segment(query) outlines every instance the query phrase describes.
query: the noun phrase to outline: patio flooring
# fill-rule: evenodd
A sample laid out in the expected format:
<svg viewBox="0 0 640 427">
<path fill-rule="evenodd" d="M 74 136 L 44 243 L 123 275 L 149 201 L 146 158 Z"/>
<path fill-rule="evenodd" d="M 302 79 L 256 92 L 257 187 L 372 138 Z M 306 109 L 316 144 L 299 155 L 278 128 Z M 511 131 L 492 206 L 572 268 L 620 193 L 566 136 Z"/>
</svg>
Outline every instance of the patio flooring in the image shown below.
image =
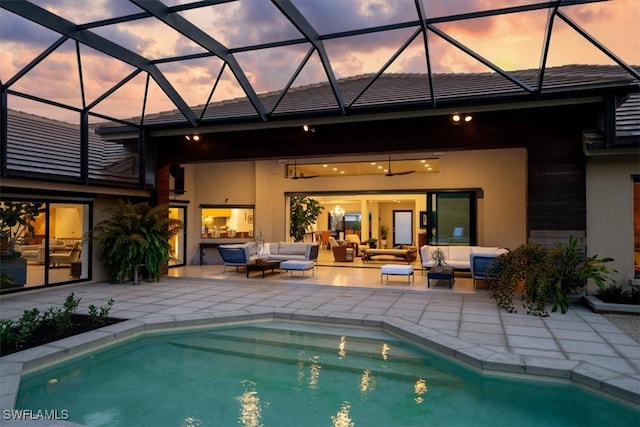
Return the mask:
<svg viewBox="0 0 640 427">
<path fill-rule="evenodd" d="M 42 311 L 53 305 L 60 306 L 71 292 L 81 299 L 79 312 L 88 312 L 88 305 L 104 306 L 110 297 L 116 301 L 109 315 L 131 320 L 1 358 L 0 405 L 4 409 L 13 407 L 21 373 L 79 352 L 106 344 L 117 338 L 138 333 L 144 330 L 186 325 L 275 318 L 377 326 L 411 339 L 482 370 L 508 374 L 529 374 L 569 380 L 640 406 L 640 344 L 603 316 L 579 305 L 571 306 L 567 315 L 553 313 L 547 318 L 500 311 L 484 289 L 473 290 L 471 278 L 458 277 L 452 290 L 441 284 L 427 289 L 426 278 L 416 271 L 415 283 L 408 285 L 405 277 L 392 277 L 389 284 L 381 284 L 380 268 L 347 268 L 335 266 L 317 266 L 315 276 L 302 276 L 300 272 L 267 275 L 264 279 L 257 273 L 248 278 L 232 269 L 223 272 L 222 266 L 175 267 L 159 282 L 143 282 L 136 287 L 131 284 L 85 283 L 2 296 L 0 302 L 1 318 L 18 318 L 25 309 L 37 307 Z"/>
</svg>

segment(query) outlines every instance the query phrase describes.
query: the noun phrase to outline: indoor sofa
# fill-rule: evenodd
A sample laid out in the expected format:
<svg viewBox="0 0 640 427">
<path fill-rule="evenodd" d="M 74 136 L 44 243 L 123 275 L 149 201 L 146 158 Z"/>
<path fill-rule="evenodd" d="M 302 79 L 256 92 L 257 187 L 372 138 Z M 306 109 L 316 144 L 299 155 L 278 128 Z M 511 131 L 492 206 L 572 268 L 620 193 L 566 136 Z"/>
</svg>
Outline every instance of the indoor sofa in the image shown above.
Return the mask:
<svg viewBox="0 0 640 427">
<path fill-rule="evenodd" d="M 225 271 L 227 266 L 241 267 L 253 262 L 258 259 L 273 261 L 300 260 L 317 260 L 319 248 L 319 242 L 285 242 L 265 243 L 261 251 L 256 242 L 248 242 L 241 244 L 234 244 L 220 245 L 218 249 L 225 266 Z"/>
<path fill-rule="evenodd" d="M 491 255 L 498 256 L 508 252 L 507 248 L 493 247 L 467 246 L 460 246 L 456 245 L 448 246 L 437 246 L 423 245 L 419 250 L 422 268 L 427 270 L 437 264 L 432 255 L 437 249 L 441 249 L 444 254 L 444 263 L 448 266 L 463 270 L 471 270 L 471 254 Z"/>
<path fill-rule="evenodd" d="M 29 245 L 21 245 L 16 249 L 22 254 L 20 255 L 24 258 L 29 262 L 33 262 L 41 264 L 44 264 L 45 260 L 45 246 L 44 242 L 39 244 Z M 69 249 L 63 240 L 55 239 L 49 239 L 49 248 L 50 252 L 59 251 L 68 251 Z"/>
<path fill-rule="evenodd" d="M 362 261 L 364 262 L 375 261 L 374 257 L 379 256 L 383 256 L 385 257 L 380 259 L 387 262 L 389 257 L 394 257 L 391 259 L 400 259 L 410 264 L 417 259 L 416 251 L 417 253 L 416 247 L 412 246 L 404 248 L 392 248 L 388 249 L 370 248 L 365 249 L 363 254 Z"/>
</svg>

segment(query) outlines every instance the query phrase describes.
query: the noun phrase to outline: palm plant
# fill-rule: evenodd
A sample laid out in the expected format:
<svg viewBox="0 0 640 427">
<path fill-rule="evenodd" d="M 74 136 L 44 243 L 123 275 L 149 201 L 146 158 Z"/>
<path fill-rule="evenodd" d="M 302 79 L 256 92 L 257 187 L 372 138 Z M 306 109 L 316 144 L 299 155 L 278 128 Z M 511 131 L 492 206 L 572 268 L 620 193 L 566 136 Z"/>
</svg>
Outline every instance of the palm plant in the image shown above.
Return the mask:
<svg viewBox="0 0 640 427">
<path fill-rule="evenodd" d="M 158 281 L 170 258 L 170 238 L 183 228 L 182 221 L 168 217 L 168 206 L 162 205 L 153 207 L 146 203 L 131 204 L 120 200 L 116 207 L 107 208 L 103 211 L 111 217 L 99 222 L 88 234 L 85 238 L 95 240 L 101 247 L 100 258 L 104 263 L 112 283 L 121 283 L 131 277 L 137 266 L 144 265 L 151 279 Z"/>
</svg>

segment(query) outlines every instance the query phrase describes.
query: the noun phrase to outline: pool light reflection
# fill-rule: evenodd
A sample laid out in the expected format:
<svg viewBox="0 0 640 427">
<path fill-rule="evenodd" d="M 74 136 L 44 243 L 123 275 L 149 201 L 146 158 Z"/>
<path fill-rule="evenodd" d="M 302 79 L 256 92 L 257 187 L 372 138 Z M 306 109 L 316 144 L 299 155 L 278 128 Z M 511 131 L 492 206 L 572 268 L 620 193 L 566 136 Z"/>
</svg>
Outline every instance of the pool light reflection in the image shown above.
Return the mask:
<svg viewBox="0 0 640 427">
<path fill-rule="evenodd" d="M 414 389 L 415 397 L 414 399 L 417 404 L 420 404 L 424 402 L 424 400 L 423 395 L 428 391 L 427 384 L 425 379 L 419 378 L 414 385 Z"/>
</svg>

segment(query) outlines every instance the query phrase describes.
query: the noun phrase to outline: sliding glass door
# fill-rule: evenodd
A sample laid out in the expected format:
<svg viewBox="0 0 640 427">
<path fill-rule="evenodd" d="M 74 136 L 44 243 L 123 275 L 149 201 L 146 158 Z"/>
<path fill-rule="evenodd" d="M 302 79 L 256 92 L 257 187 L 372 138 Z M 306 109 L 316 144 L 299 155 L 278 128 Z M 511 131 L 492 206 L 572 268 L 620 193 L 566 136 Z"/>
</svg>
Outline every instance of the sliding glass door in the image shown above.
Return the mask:
<svg viewBox="0 0 640 427">
<path fill-rule="evenodd" d="M 428 213 L 427 226 L 427 242 L 431 245 L 473 245 L 477 244 L 476 219 L 476 193 L 472 191 L 427 192 L 427 209 Z"/>
</svg>

